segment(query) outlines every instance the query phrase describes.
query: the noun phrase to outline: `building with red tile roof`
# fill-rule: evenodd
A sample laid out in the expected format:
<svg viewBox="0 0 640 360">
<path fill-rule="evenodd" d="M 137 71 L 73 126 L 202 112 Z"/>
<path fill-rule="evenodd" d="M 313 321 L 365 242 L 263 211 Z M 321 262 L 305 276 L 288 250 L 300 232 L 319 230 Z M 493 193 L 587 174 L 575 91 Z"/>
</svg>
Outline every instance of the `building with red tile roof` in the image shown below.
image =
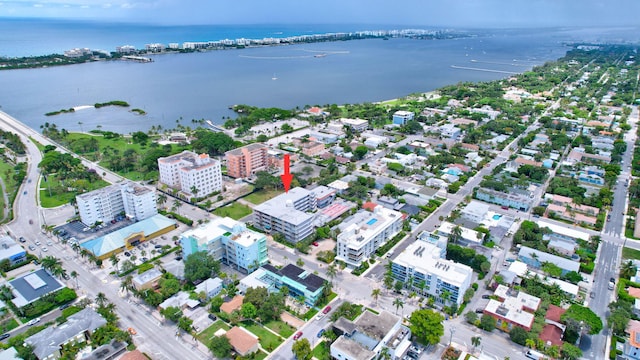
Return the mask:
<svg viewBox="0 0 640 360">
<path fill-rule="evenodd" d="M 256 352 L 259 348 L 258 346 L 259 342 L 258 337 L 254 335 L 245 329 L 237 326 L 235 326 L 226 332 L 225 336 L 227 337 L 232 348 L 241 356 L 245 356 L 252 353 Z"/>
<path fill-rule="evenodd" d="M 228 314 L 232 313 L 235 310 L 237 310 L 241 308 L 243 301 L 244 297 L 241 295 L 236 295 L 233 299 L 228 302 L 226 302 L 220 306 L 220 310 Z"/>
</svg>

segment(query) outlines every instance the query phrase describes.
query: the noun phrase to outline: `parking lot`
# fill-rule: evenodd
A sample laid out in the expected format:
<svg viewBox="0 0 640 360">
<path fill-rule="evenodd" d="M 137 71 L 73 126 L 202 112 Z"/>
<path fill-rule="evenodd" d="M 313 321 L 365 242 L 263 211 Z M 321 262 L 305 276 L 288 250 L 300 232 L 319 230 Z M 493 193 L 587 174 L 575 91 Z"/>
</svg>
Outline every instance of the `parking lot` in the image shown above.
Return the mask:
<svg viewBox="0 0 640 360">
<path fill-rule="evenodd" d="M 62 234 L 61 238 L 67 240 L 74 238 L 80 243 L 100 237 L 133 224 L 133 222 L 125 218 L 125 219 L 114 223 L 108 222 L 96 227 L 90 228 L 81 222 L 77 221 L 70 222 L 59 226 L 54 229 L 54 233 Z"/>
</svg>

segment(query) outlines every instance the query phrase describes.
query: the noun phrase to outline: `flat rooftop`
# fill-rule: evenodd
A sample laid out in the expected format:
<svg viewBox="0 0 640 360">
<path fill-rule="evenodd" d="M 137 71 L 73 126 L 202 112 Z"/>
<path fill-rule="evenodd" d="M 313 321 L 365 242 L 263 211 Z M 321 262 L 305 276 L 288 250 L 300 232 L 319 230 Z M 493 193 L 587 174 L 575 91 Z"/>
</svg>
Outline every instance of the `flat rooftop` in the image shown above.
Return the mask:
<svg viewBox="0 0 640 360">
<path fill-rule="evenodd" d="M 473 270 L 468 266 L 444 259 L 440 259 L 442 249 L 433 244 L 422 241 L 416 241 L 411 244 L 393 260 L 393 263 L 409 268 L 413 268 L 414 270 L 424 274 L 431 274 L 437 276 L 437 278 L 453 285 L 460 287 L 465 283 L 465 279 L 469 278 L 473 274 Z"/>
<path fill-rule="evenodd" d="M 25 276 L 12 280 L 9 283 L 14 290 L 13 292 L 16 297 L 12 301 L 17 307 L 21 307 L 36 300 L 45 295 L 65 287 L 59 280 L 52 276 L 43 269 L 40 269 Z"/>
<path fill-rule="evenodd" d="M 268 264 L 262 266 L 266 270 L 292 280 L 300 284 L 305 286 L 310 292 L 314 292 L 323 286 L 326 280 L 297 266 L 293 264 L 287 264 L 284 268 L 278 269 L 273 266 Z"/>
<path fill-rule="evenodd" d="M 263 234 L 247 229 L 244 224 L 228 217 L 218 218 L 208 223 L 203 224 L 193 229 L 184 232 L 181 237 L 185 238 L 189 238 L 189 237 L 197 239 L 200 246 L 203 243 L 208 243 L 209 241 L 223 237 L 227 237 L 244 247 L 249 247 L 255 242 L 265 237 Z"/>
<path fill-rule="evenodd" d="M 338 226 L 341 232 L 338 236 L 339 240 L 347 242 L 348 246 L 352 248 L 362 247 L 367 241 L 376 236 L 395 222 L 402 218 L 402 213 L 389 209 L 379 205 L 375 207 L 373 212 L 365 210 L 360 210 Z"/>
</svg>

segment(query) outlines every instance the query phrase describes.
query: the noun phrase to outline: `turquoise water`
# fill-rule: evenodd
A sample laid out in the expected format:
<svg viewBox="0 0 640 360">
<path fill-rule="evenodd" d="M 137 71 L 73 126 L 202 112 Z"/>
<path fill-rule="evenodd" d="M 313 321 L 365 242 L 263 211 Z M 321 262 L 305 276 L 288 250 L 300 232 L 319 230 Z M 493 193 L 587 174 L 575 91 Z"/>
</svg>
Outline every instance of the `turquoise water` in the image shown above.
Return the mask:
<svg viewBox="0 0 640 360">
<path fill-rule="evenodd" d="M 374 219 L 370 219 L 367 223 L 367 225 L 372 225 L 377 222 L 377 219 L 373 218 Z"/>
<path fill-rule="evenodd" d="M 493 220 L 501 220 L 499 219 L 503 216 L 502 215 L 496 214 L 494 215 L 493 216 Z"/>
</svg>

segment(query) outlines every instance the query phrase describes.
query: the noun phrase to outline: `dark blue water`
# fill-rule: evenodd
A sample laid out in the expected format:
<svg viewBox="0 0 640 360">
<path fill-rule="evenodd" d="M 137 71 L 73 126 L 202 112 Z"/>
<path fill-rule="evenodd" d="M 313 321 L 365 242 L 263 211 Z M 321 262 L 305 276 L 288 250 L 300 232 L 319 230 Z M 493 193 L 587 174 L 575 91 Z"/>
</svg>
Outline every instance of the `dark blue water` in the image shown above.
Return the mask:
<svg viewBox="0 0 640 360">
<path fill-rule="evenodd" d="M 451 65 L 490 69 L 511 72 L 522 72 L 537 64 L 562 56 L 568 49 L 560 43 L 568 37 L 557 31 L 502 31 L 483 34 L 477 37 L 451 40 L 378 39 L 217 51 L 203 53 L 160 55 L 154 57 L 155 62 L 146 64 L 118 61 L 109 61 L 70 66 L 22 70 L 0 71 L 0 105 L 4 111 L 36 129 L 46 121 L 70 130 L 89 130 L 101 125 L 103 129 L 125 133 L 141 130 L 160 124 L 166 128 L 175 126 L 177 118 L 187 126 L 192 119 L 206 118 L 221 124 L 224 117 L 234 115 L 227 107 L 233 104 L 249 104 L 254 106 L 292 108 L 310 105 L 338 104 L 380 101 L 426 91 L 461 81 L 484 81 L 507 77 L 509 73 L 500 73 L 455 69 Z M 87 109 L 51 117 L 43 116 L 46 112 L 113 100 L 125 100 L 134 108 L 143 108 L 148 114 L 140 117 L 120 108 Z M 114 36 L 122 36 L 123 40 L 112 40 L 115 45 L 135 44 L 134 39 L 149 33 L 137 34 L 129 28 L 125 34 L 114 28 Z M 152 42 L 200 40 L 206 39 L 167 39 L 171 30 Z M 53 37 L 59 44 L 70 39 L 60 39 L 54 34 L 46 34 L 46 38 Z M 249 38 L 264 31 L 264 27 L 244 36 Z M 318 52 L 328 53 L 322 58 L 312 57 Z M 273 26 L 265 31 L 285 28 Z M 86 33 L 81 38 L 91 38 Z M 75 44 L 81 46 L 95 47 L 91 45 Z"/>
</svg>

